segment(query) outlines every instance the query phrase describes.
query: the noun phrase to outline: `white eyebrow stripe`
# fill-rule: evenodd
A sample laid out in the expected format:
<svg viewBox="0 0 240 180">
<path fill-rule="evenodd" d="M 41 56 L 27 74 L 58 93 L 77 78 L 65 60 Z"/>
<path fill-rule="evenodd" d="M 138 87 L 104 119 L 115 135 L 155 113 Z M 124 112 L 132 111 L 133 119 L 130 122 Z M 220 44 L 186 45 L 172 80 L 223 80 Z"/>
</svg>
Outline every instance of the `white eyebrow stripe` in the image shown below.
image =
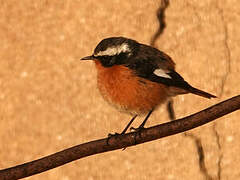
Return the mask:
<svg viewBox="0 0 240 180">
<path fill-rule="evenodd" d="M 129 48 L 128 44 L 124 43 L 120 45 L 115 47 L 110 47 L 103 51 L 101 51 L 96 54 L 93 55 L 96 56 L 112 56 L 117 55 L 123 52 L 123 53 L 126 52 L 130 52 L 131 50 Z"/>
<path fill-rule="evenodd" d="M 153 73 L 158 76 L 161 77 L 167 78 L 171 79 L 171 75 L 170 77 L 163 69 L 155 69 Z"/>
</svg>

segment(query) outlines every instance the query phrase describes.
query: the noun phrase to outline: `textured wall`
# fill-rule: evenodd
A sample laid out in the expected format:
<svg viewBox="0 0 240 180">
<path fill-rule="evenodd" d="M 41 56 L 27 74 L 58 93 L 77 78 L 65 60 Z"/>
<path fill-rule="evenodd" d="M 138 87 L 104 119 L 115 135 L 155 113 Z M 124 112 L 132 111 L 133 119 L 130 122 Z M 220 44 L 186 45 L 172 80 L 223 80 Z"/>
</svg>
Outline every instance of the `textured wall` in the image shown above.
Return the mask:
<svg viewBox="0 0 240 180">
<path fill-rule="evenodd" d="M 0 169 L 23 163 L 90 140 L 105 137 L 110 132 L 121 131 L 129 120 L 129 116 L 118 112 L 103 101 L 96 88 L 96 73 L 92 62 L 80 62 L 80 58 L 91 53 L 98 42 L 105 37 L 122 35 L 132 38 L 144 43 L 149 43 L 151 38 L 158 28 L 156 13 L 161 1 L 147 0 L 122 1 L 118 0 L 78 0 L 73 1 L 45 0 L 38 1 L 22 0 L 1 0 L 0 5 L 0 150 Z M 240 0 L 172 0 L 166 12 L 166 20 L 167 26 L 164 33 L 156 42 L 157 47 L 166 52 L 173 58 L 177 65 L 177 71 L 188 81 L 195 86 L 219 96 L 217 100 L 208 100 L 192 95 L 179 96 L 175 98 L 175 109 L 177 117 L 182 117 L 198 111 L 229 97 L 239 94 L 240 50 Z M 208 175 L 215 179 L 220 175 L 222 179 L 240 179 L 239 167 L 240 153 L 239 111 L 211 123 L 191 131 L 192 137 L 187 137 L 181 134 L 126 149 L 98 155 L 79 160 L 53 170 L 28 178 L 34 180 L 41 179 L 50 180 L 90 179 L 116 179 L 154 179 L 185 180 L 189 179 L 202 180 L 207 176 L 199 169 L 197 148 L 194 139 L 200 139 L 205 153 L 205 163 Z M 154 113 L 147 126 L 168 121 L 166 110 L 165 105 Z M 142 119 L 137 119 L 134 126 L 140 123 Z"/>
</svg>

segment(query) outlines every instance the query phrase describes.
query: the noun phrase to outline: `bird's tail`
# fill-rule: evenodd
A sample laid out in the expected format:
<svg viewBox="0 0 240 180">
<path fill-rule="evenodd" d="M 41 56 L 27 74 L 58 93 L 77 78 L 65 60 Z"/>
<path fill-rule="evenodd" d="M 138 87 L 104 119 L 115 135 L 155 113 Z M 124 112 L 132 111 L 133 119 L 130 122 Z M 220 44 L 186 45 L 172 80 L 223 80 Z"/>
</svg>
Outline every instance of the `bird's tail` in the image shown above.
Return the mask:
<svg viewBox="0 0 240 180">
<path fill-rule="evenodd" d="M 189 86 L 188 89 L 189 92 L 195 94 L 209 99 L 214 98 L 216 98 L 216 96 L 211 94 L 198 89 L 191 86 Z"/>
</svg>

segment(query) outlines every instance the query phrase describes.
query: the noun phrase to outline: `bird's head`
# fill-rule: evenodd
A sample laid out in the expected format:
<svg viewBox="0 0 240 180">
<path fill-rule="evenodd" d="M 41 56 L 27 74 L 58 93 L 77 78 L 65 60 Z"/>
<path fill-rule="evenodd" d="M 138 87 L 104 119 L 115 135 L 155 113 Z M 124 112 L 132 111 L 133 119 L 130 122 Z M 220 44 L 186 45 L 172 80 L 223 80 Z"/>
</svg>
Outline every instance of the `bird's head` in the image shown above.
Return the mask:
<svg viewBox="0 0 240 180">
<path fill-rule="evenodd" d="M 112 37 L 104 39 L 96 46 L 96 47 L 93 54 L 90 56 L 85 57 L 80 60 L 93 60 L 100 61 L 101 64 L 105 67 L 110 67 L 116 65 L 126 64 L 128 59 L 132 57 L 135 53 L 138 48 L 139 44 L 139 43 L 133 40 L 122 37 Z"/>
</svg>

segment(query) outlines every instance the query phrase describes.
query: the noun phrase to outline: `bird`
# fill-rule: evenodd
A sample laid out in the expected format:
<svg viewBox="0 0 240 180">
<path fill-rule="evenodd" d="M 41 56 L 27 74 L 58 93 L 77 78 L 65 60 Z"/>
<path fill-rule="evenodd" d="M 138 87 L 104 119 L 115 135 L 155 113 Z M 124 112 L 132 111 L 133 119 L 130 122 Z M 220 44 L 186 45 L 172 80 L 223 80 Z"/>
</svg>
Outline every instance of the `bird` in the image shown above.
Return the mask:
<svg viewBox="0 0 240 180">
<path fill-rule="evenodd" d="M 132 39 L 119 36 L 121 37 L 109 37 L 100 41 L 93 51 L 92 55 L 81 58 L 81 60 L 92 60 L 95 64 L 97 71 L 97 85 L 101 95 L 102 95 L 103 99 L 120 111 L 132 115 L 132 118 L 121 133 L 114 133 L 117 134 L 125 134 L 128 129 L 137 116 L 145 115 L 145 118 L 138 128 L 130 128 L 137 131 L 142 130 L 153 111 L 159 107 L 159 106 L 173 97 L 179 95 L 191 93 L 206 98 L 216 98 L 216 96 L 191 86 L 180 74 L 175 71 L 175 64 L 171 57 L 162 51 L 154 47 L 144 44 Z"/>
</svg>

